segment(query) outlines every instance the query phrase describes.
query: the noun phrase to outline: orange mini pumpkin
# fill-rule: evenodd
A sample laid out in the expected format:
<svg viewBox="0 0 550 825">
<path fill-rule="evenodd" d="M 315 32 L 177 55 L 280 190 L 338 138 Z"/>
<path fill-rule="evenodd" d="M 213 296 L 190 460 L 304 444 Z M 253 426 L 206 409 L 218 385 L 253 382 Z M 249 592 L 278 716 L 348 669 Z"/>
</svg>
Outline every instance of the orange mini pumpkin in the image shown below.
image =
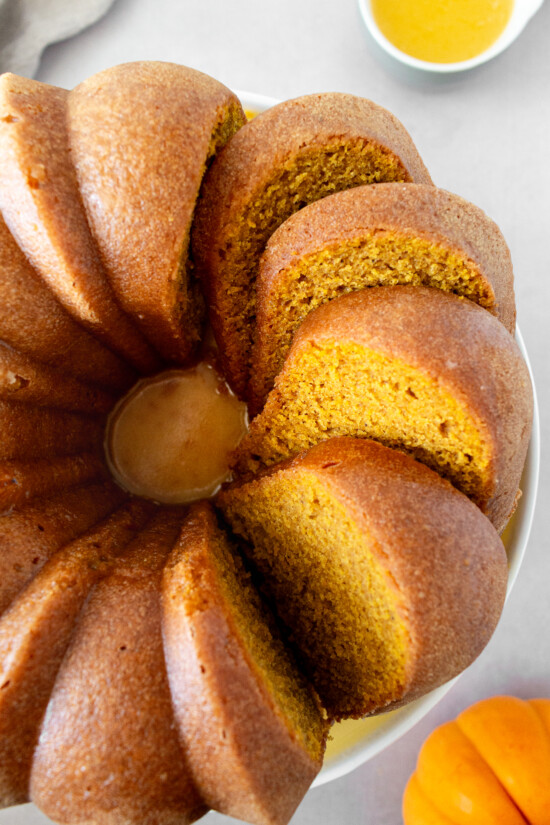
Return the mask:
<svg viewBox="0 0 550 825">
<path fill-rule="evenodd" d="M 550 699 L 536 699 L 524 701 L 514 697 L 496 696 L 475 704 L 460 714 L 456 720 L 441 725 L 426 740 L 419 754 L 416 771 L 409 780 L 403 799 L 403 825 L 550 825 Z"/>
</svg>

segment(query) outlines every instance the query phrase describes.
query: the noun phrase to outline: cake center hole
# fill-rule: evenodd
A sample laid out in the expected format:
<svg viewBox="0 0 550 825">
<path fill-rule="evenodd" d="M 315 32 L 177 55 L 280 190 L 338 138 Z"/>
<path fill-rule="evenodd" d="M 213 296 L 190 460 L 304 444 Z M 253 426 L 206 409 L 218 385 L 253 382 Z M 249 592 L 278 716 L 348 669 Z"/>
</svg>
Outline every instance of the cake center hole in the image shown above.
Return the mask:
<svg viewBox="0 0 550 825">
<path fill-rule="evenodd" d="M 238 400 L 222 378 L 210 364 L 203 362 L 187 370 L 171 370 L 141 381 L 119 402 L 109 417 L 106 433 L 106 453 L 108 463 L 115 480 L 131 493 L 165 504 L 182 504 L 214 495 L 224 481 L 230 478 L 229 457 L 247 431 L 246 405 Z"/>
</svg>

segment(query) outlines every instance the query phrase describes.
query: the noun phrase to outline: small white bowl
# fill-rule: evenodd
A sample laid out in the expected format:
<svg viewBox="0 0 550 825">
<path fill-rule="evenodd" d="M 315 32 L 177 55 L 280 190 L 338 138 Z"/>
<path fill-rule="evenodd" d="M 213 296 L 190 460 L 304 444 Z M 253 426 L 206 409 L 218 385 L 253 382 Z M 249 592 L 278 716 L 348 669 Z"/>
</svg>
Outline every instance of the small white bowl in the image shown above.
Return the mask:
<svg viewBox="0 0 550 825">
<path fill-rule="evenodd" d="M 402 63 L 413 68 L 436 73 L 454 73 L 470 69 L 485 63 L 499 54 L 510 45 L 517 38 L 533 15 L 542 5 L 545 0 L 515 0 L 511 16 L 504 30 L 495 42 L 487 49 L 475 57 L 464 61 L 449 63 L 439 63 L 421 60 L 411 56 L 402 51 L 389 41 L 380 30 L 372 12 L 371 0 L 358 0 L 361 14 L 369 33 L 380 47 L 391 56 Z"/>
</svg>

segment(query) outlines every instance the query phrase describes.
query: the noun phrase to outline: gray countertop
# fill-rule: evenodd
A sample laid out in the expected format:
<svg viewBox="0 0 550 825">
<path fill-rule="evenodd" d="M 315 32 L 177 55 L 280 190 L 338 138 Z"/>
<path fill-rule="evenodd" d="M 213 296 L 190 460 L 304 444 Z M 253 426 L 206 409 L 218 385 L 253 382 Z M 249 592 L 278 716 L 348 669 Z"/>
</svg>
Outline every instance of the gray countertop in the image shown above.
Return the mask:
<svg viewBox="0 0 550 825">
<path fill-rule="evenodd" d="M 453 717 L 472 702 L 495 693 L 512 693 L 524 698 L 550 694 L 550 509 L 546 507 L 550 492 L 548 441 L 550 418 L 550 4 L 545 4 L 515 44 L 493 62 L 469 73 L 443 78 L 416 75 L 390 62 L 366 35 L 355 0 L 269 0 L 119 0 L 101 21 L 78 36 L 46 49 L 37 76 L 40 80 L 67 87 L 110 65 L 135 59 L 162 59 L 182 63 L 209 73 L 232 88 L 261 93 L 282 99 L 319 91 L 344 91 L 370 98 L 395 113 L 411 133 L 435 183 L 478 204 L 499 224 L 510 246 L 515 269 L 518 319 L 534 371 L 542 422 L 542 460 L 537 512 L 525 561 L 498 628 L 490 644 L 435 709 L 391 747 L 349 775 L 309 793 L 292 821 L 298 825 L 399 825 L 402 794 L 423 740 L 436 725 Z M 29 806 L 0 813 L 0 825 L 39 822 L 41 817 Z M 214 824 L 231 821 L 212 813 L 204 821 Z"/>
</svg>

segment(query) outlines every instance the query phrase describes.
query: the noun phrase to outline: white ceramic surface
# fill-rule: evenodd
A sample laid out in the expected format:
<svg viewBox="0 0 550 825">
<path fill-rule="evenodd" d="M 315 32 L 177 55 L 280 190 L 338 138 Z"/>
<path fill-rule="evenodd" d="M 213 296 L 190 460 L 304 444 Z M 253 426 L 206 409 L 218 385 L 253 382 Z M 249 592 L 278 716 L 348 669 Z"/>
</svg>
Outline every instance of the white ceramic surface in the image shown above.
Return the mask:
<svg viewBox="0 0 550 825">
<path fill-rule="evenodd" d="M 345 775 L 375 756 L 408 731 L 430 711 L 446 694 L 457 680 L 455 679 L 403 708 L 372 718 L 348 721 L 335 725 L 332 731 L 333 738 L 327 749 L 324 766 L 314 782 L 313 787 L 319 786 Z M 508 596 L 517 577 L 525 553 L 533 519 L 538 484 L 540 457 L 540 429 L 537 402 L 535 393 L 533 431 L 521 484 L 522 495 L 517 509 L 503 536 L 509 560 Z M 280 101 L 261 95 L 237 91 L 245 109 L 249 112 L 261 113 Z M 534 380 L 527 352 L 519 329 L 516 330 L 516 339 L 528 366 L 534 389 Z"/>
<path fill-rule="evenodd" d="M 438 63 L 420 60 L 409 55 L 397 48 L 380 30 L 372 12 L 371 0 L 358 0 L 360 11 L 366 27 L 373 38 L 382 49 L 395 59 L 412 68 L 439 73 L 452 73 L 467 70 L 483 64 L 496 56 L 509 46 L 517 38 L 536 11 L 541 7 L 544 0 L 515 0 L 514 6 L 510 19 L 503 32 L 491 46 L 476 57 L 463 61 L 451 63 Z"/>
</svg>

